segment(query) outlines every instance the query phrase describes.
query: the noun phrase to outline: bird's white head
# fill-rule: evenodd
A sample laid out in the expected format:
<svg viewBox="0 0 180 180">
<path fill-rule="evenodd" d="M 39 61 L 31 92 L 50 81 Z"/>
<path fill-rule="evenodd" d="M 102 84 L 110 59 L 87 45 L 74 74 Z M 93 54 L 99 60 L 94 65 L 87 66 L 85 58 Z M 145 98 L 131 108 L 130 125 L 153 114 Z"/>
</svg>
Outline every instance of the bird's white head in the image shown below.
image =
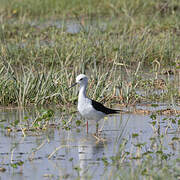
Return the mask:
<svg viewBox="0 0 180 180">
<path fill-rule="evenodd" d="M 78 84 L 81 86 L 79 87 L 83 86 L 87 86 L 88 82 L 88 77 L 86 75 L 82 74 L 81 74 L 77 76 L 76 79 L 76 83 L 73 84 L 70 88 Z"/>
<path fill-rule="evenodd" d="M 80 85 L 80 86 L 83 85 L 87 85 L 88 81 L 88 77 L 86 75 L 82 74 L 81 74 L 77 76 L 76 79 L 76 83 Z"/>
</svg>

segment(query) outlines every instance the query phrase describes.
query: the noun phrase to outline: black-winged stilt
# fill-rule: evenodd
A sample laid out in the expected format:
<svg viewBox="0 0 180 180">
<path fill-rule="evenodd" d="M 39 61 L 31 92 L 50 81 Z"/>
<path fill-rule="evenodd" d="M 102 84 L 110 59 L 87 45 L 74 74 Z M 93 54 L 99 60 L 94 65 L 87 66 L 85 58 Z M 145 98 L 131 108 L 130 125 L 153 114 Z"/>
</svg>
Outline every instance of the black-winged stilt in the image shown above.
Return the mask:
<svg viewBox="0 0 180 180">
<path fill-rule="evenodd" d="M 105 117 L 106 115 L 111 114 L 115 114 L 119 112 L 121 110 L 116 110 L 108 108 L 103 105 L 102 104 L 91 99 L 86 96 L 86 90 L 88 83 L 88 78 L 86 75 L 82 74 L 81 74 L 76 77 L 76 81 L 70 88 L 78 84 L 80 85 L 80 88 L 78 98 L 78 110 L 82 116 L 83 117 L 87 120 L 87 134 L 88 132 L 88 120 L 95 120 L 96 122 L 96 133 L 98 136 L 98 121 Z"/>
</svg>

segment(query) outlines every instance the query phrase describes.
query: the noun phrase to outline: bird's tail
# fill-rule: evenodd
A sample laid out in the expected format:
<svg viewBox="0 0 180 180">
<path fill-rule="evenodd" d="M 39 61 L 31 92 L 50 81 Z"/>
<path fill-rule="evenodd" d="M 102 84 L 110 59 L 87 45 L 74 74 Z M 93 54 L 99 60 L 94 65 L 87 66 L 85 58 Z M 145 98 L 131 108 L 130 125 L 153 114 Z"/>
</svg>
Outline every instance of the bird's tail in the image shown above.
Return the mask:
<svg viewBox="0 0 180 180">
<path fill-rule="evenodd" d="M 108 108 L 107 114 L 117 114 L 123 111 L 121 110 L 109 109 Z"/>
</svg>

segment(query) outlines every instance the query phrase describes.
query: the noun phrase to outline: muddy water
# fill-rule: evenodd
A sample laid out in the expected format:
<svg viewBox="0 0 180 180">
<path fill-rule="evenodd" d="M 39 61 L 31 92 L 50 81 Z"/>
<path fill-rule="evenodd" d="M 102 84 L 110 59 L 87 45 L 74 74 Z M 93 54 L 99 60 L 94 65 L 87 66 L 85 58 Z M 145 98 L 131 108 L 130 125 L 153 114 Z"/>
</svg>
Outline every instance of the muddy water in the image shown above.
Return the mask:
<svg viewBox="0 0 180 180">
<path fill-rule="evenodd" d="M 152 120 L 149 115 L 123 114 L 115 116 L 111 116 L 100 122 L 100 126 L 102 129 L 101 137 L 106 141 L 97 142 L 93 135 L 95 131 L 95 126 L 93 122 L 89 122 L 89 132 L 88 136 L 84 126 L 76 127 L 75 124 L 76 118 L 79 119 L 78 115 L 72 122 L 72 130 L 66 130 L 61 128 L 62 113 L 56 110 L 54 121 L 59 128 L 49 128 L 45 131 L 30 132 L 24 137 L 21 131 L 8 133 L 5 127 L 15 120 L 23 120 L 26 115 L 29 122 L 33 121 L 38 114 L 40 110 L 30 109 L 27 110 L 21 109 L 0 110 L 0 123 L 1 127 L 0 132 L 0 167 L 6 168 L 6 172 L 0 172 L 0 179 L 18 180 L 25 179 L 74 179 L 80 177 L 84 179 L 90 178 L 95 179 L 102 179 L 105 171 L 110 171 L 101 159 L 105 157 L 110 161 L 111 157 L 116 155 L 124 138 L 128 140 L 125 150 L 131 152 L 136 151 L 132 147 L 133 142 L 132 133 L 138 133 L 139 135 L 137 141 L 141 143 L 147 143 L 146 149 L 150 147 L 151 142 L 150 138 L 157 137 L 159 132 L 160 134 L 165 133 L 166 128 L 168 123 L 163 121 L 164 116 L 158 116 L 160 128 L 158 133 L 152 128 L 151 124 Z M 178 130 L 172 127 L 168 130 L 162 143 L 164 147 L 164 151 L 167 153 L 173 154 L 173 159 L 179 155 L 180 146 L 174 148 L 168 144 L 170 144 L 173 137 L 178 135 Z M 23 165 L 16 168 L 11 167 L 11 163 L 19 162 L 22 161 Z M 56 148 L 59 148 L 56 153 L 52 154 Z M 51 155 L 50 159 L 47 158 Z"/>
</svg>

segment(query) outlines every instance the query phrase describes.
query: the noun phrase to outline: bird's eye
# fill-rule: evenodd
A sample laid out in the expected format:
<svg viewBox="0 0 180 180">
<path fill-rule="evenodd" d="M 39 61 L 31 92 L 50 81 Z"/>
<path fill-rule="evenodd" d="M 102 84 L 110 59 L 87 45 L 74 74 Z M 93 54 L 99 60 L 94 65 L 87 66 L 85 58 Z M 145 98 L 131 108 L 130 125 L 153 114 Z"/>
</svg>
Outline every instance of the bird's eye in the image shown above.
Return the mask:
<svg viewBox="0 0 180 180">
<path fill-rule="evenodd" d="M 80 81 L 84 79 L 82 78 L 81 78 Z"/>
</svg>

